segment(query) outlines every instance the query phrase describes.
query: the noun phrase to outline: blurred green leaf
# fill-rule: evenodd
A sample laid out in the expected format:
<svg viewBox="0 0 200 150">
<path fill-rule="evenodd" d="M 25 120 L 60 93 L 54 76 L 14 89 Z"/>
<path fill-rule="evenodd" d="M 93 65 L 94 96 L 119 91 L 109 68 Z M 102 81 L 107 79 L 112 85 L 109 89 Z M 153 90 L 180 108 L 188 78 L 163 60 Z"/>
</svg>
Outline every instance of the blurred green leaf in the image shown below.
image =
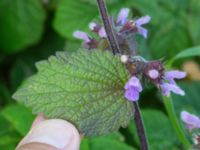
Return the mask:
<svg viewBox="0 0 200 150">
<path fill-rule="evenodd" d="M 55 53 L 55 51 L 60 50 L 60 51 L 64 49 L 65 43 L 65 39 L 61 38 L 57 33 L 53 32 L 50 30 L 48 30 L 48 32 L 44 37 L 42 41 L 39 45 L 33 47 L 22 53 L 17 57 L 12 66 L 9 75 L 10 73 L 10 79 L 9 77 L 10 84 L 12 88 L 12 91 L 15 91 L 17 88 L 22 82 L 24 80 L 35 72 L 36 72 L 35 63 L 36 62 L 42 59 L 46 59 L 49 55 L 51 55 Z"/>
<path fill-rule="evenodd" d="M 152 55 L 155 58 L 165 57 L 166 59 L 172 57 L 182 50 L 191 45 L 189 37 L 188 37 L 186 29 L 182 23 L 174 20 L 170 20 L 158 28 L 157 32 L 156 32 L 152 37 L 150 33 L 151 38 L 149 44 L 151 49 Z M 177 40 L 174 39 L 175 36 Z"/>
<path fill-rule="evenodd" d="M 13 96 L 17 100 L 23 102 L 28 106 L 34 107 L 33 108 L 34 113 L 44 112 L 47 117 L 54 118 L 60 118 L 68 120 L 75 124 L 79 130 L 88 136 L 106 134 L 118 130 L 120 126 L 125 127 L 133 115 L 132 108 L 132 103 L 124 99 L 124 85 L 128 79 L 128 73 L 118 56 L 114 56 L 108 51 L 104 52 L 99 50 L 88 51 L 81 48 L 78 52 L 69 55 L 63 52 L 57 53 L 57 56 L 51 56 L 48 60 L 37 63 L 37 67 L 39 71 L 37 74 L 29 78 Z"/>
<path fill-rule="evenodd" d="M 195 14 L 197 15 L 187 14 L 187 15 L 186 17 L 189 30 L 189 33 L 191 37 L 191 41 L 192 41 L 194 45 L 199 45 L 200 43 L 199 38 L 200 40 L 200 28 L 199 26 L 200 18 L 199 16 L 200 10 L 199 13 Z"/>
<path fill-rule="evenodd" d="M 6 104 L 10 103 L 11 101 L 11 96 L 10 92 L 8 88 L 5 84 L 6 83 L 4 83 L 0 81 L 0 106 Z"/>
<path fill-rule="evenodd" d="M 142 113 L 146 129 L 148 140 L 149 138 L 150 149 L 155 150 L 164 150 L 162 149 L 171 150 L 178 150 L 178 148 L 176 148 L 176 136 L 173 132 L 171 125 L 167 117 L 163 112 L 156 110 L 142 110 Z M 132 135 L 139 145 L 139 141 L 138 139 L 136 130 L 134 122 L 132 121 L 129 126 L 129 130 L 132 134 Z"/>
<path fill-rule="evenodd" d="M 200 56 L 200 46 L 196 47 L 194 47 L 186 49 L 176 55 L 172 60 L 173 61 L 180 59 L 189 57 Z"/>
<path fill-rule="evenodd" d="M 54 26 L 55 30 L 59 33 L 64 37 L 71 39 L 74 39 L 73 34 L 74 31 L 78 30 L 82 30 L 86 32 L 89 31 L 89 24 L 90 22 L 98 20 L 100 17 L 100 16 L 97 5 L 95 5 L 95 6 L 87 2 L 84 2 L 84 0 L 63 0 L 59 3 L 58 8 L 58 9 L 55 16 L 54 22 Z M 109 12 L 111 12 L 111 16 L 113 12 L 118 13 L 119 9 L 123 7 L 127 7 L 128 5 L 127 1 L 120 1 L 119 3 L 115 3 L 116 0 L 112 0 L 114 1 L 112 2 L 109 0 L 108 5 Z M 99 23 L 102 23 L 100 20 Z M 85 0 L 87 1 L 89 0 Z"/>
<path fill-rule="evenodd" d="M 84 150 L 134 150 L 134 148 L 124 143 L 124 139 L 122 135 L 118 132 L 105 136 L 98 137 L 94 137 L 87 139 L 83 139 L 83 141 L 81 143 L 81 148 L 79 149 Z"/>
<path fill-rule="evenodd" d="M 198 114 L 200 117 L 200 105 L 199 96 L 200 82 L 189 82 L 185 83 L 181 83 L 179 84 L 184 91 L 185 91 L 186 95 L 183 97 L 178 96 L 176 95 L 172 95 L 172 97 L 175 108 L 176 111 L 178 116 L 180 116 L 180 112 L 183 110 L 186 110 L 192 113 Z"/>
<path fill-rule="evenodd" d="M 63 36 L 67 38 L 72 38 L 73 33 L 75 30 L 79 30 L 88 31 L 88 23 L 94 19 L 98 14 L 98 9 L 92 5 L 91 5 L 80 0 L 62 0 L 59 4 L 56 14 L 54 22 L 54 28 Z"/>
<path fill-rule="evenodd" d="M 153 57 L 157 59 L 161 57 L 170 58 L 177 54 L 176 53 L 181 51 L 183 49 L 190 47 L 195 43 L 192 41 L 191 37 L 188 32 L 190 29 L 193 30 L 193 26 L 187 24 L 193 24 L 191 23 L 192 21 L 188 18 L 192 18 L 197 22 L 198 22 L 199 18 L 195 13 L 188 13 L 188 8 L 192 2 L 187 0 L 175 0 L 177 1 L 169 0 L 165 1 L 161 0 L 153 0 L 150 2 L 147 0 L 133 0 L 129 2 L 131 7 L 132 6 L 136 9 L 143 15 L 149 15 L 153 18 L 149 24 L 150 25 L 149 32 L 149 36 L 148 45 Z M 190 31 L 195 33 L 193 34 L 198 34 L 198 32 L 197 27 L 195 31 Z M 196 27 L 197 25 L 199 23 L 196 23 Z M 188 17 L 191 16 L 193 17 Z"/>
<path fill-rule="evenodd" d="M 25 48 L 38 42 L 40 39 L 43 32 L 43 27 L 45 19 L 45 13 L 39 0 L 1 0 L 0 3 L 0 33 L 0 41 L 1 49 L 4 51 L 9 53 L 19 51 Z"/>
<path fill-rule="evenodd" d="M 9 121 L 16 130 L 17 131 L 23 136 L 27 133 L 31 126 L 32 122 L 34 118 L 34 117 L 29 109 L 25 108 L 24 106 L 18 105 L 12 105 L 8 106 L 1 111 L 1 115 L 8 121 Z"/>
<path fill-rule="evenodd" d="M 10 123 L 11 122 L 8 122 L 0 113 L 0 149 L 3 150 L 11 150 L 15 149 L 15 148 L 17 144 L 21 138 L 21 137 L 14 129 Z"/>
</svg>

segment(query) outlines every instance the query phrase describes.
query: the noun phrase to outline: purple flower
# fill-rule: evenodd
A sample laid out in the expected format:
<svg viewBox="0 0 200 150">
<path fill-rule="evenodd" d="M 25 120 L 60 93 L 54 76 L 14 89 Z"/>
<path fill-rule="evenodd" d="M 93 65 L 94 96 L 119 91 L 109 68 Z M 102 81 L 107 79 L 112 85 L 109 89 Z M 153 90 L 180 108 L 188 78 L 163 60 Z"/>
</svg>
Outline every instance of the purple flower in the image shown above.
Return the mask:
<svg viewBox="0 0 200 150">
<path fill-rule="evenodd" d="M 182 111 L 181 113 L 181 117 L 182 121 L 186 124 L 186 127 L 190 130 L 197 128 L 200 128 L 200 121 L 199 117 L 196 116 L 187 112 L 188 111 Z"/>
<path fill-rule="evenodd" d="M 90 38 L 87 34 L 87 33 L 80 31 L 75 31 L 73 34 L 73 36 L 79 39 L 83 40 L 87 43 L 88 41 L 89 43 L 91 39 Z"/>
<path fill-rule="evenodd" d="M 100 38 L 101 37 L 102 38 L 106 38 L 107 37 L 106 33 L 105 28 L 93 22 L 92 21 L 89 25 L 90 30 L 98 34 Z"/>
<path fill-rule="evenodd" d="M 164 77 L 164 79 L 170 81 L 168 82 L 174 84 L 175 83 L 174 79 L 180 79 L 185 78 L 187 74 L 186 73 L 186 72 L 175 70 L 171 71 L 165 72 Z"/>
<path fill-rule="evenodd" d="M 139 94 L 142 90 L 142 87 L 140 82 L 138 78 L 134 76 L 133 77 L 132 76 L 126 84 L 125 87 L 124 87 L 126 91 L 125 92 L 125 96 L 127 100 L 131 101 L 135 101 L 139 100 Z"/>
<path fill-rule="evenodd" d="M 83 44 L 82 44 L 84 48 L 88 49 L 97 48 L 98 42 L 93 38 L 89 37 L 87 33 L 80 31 L 75 31 L 73 34 L 73 36 L 79 39 L 83 40 Z"/>
<path fill-rule="evenodd" d="M 140 34 L 145 38 L 147 38 L 148 30 L 141 26 L 148 23 L 151 19 L 151 17 L 149 16 L 145 16 L 143 17 L 142 17 L 136 20 L 135 23 L 136 26 L 139 34 Z"/>
<path fill-rule="evenodd" d="M 185 92 L 178 86 L 175 84 L 163 83 L 160 85 L 162 92 L 162 93 L 164 96 L 168 96 L 169 97 L 170 96 L 170 92 L 172 92 L 179 95 L 184 96 L 185 94 Z"/>
<path fill-rule="evenodd" d="M 117 24 L 123 25 L 127 22 L 127 18 L 130 10 L 127 8 L 122 8 L 119 13 L 118 16 L 117 20 Z"/>
<path fill-rule="evenodd" d="M 116 26 L 121 26 L 120 32 L 123 33 L 129 34 L 134 33 L 138 33 L 144 37 L 145 38 L 147 38 L 148 30 L 141 26 L 148 23 L 151 19 L 151 17 L 149 16 L 145 16 L 135 20 L 127 20 L 128 15 L 130 10 L 127 8 L 122 8 L 120 12 L 117 19 L 117 23 Z"/>
<path fill-rule="evenodd" d="M 107 36 L 106 32 L 104 27 L 101 27 L 98 33 L 99 36 L 103 38 L 106 38 Z"/>
<path fill-rule="evenodd" d="M 166 96 L 170 96 L 170 92 L 174 92 L 176 94 L 183 96 L 185 95 L 185 92 L 176 84 L 175 79 L 181 79 L 185 77 L 186 76 L 186 72 L 178 71 L 179 70 L 175 70 L 173 71 L 165 72 L 163 77 L 164 81 L 162 81 L 162 83 L 160 85 L 162 92 L 163 95 Z M 165 81 L 167 82 L 164 82 Z"/>
</svg>

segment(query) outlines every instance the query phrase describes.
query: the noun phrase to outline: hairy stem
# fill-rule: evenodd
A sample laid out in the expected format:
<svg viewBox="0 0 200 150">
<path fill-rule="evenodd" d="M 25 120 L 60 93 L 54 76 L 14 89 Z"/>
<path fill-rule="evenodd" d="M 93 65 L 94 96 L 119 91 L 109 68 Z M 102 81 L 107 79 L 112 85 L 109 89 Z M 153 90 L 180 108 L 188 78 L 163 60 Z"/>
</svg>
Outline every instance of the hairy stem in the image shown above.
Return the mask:
<svg viewBox="0 0 200 150">
<path fill-rule="evenodd" d="M 120 48 L 116 38 L 115 33 L 112 27 L 108 14 L 107 8 L 105 4 L 104 0 L 97 0 L 98 7 L 101 15 L 104 26 L 106 31 L 110 46 L 113 52 L 113 54 L 120 53 Z"/>
<path fill-rule="evenodd" d="M 134 118 L 135 122 L 137 131 L 139 138 L 141 147 L 140 145 L 140 149 L 142 150 L 148 150 L 148 141 L 146 137 L 145 130 L 143 123 L 142 117 L 140 111 L 139 107 L 137 102 L 133 102 L 135 114 L 135 120 Z"/>
<path fill-rule="evenodd" d="M 120 53 L 120 49 L 118 41 L 116 39 L 115 33 L 110 22 L 110 20 L 108 16 L 107 8 L 104 2 L 104 0 L 97 0 L 97 2 L 99 9 L 104 25 L 107 35 L 109 42 L 110 45 L 113 52 L 113 54 Z M 139 106 L 138 106 L 137 102 L 133 102 L 134 107 L 135 111 L 135 121 L 138 134 L 140 141 L 141 146 L 141 150 L 148 150 L 148 142 L 146 137 L 143 123 L 142 118 L 140 112 Z"/>
</svg>

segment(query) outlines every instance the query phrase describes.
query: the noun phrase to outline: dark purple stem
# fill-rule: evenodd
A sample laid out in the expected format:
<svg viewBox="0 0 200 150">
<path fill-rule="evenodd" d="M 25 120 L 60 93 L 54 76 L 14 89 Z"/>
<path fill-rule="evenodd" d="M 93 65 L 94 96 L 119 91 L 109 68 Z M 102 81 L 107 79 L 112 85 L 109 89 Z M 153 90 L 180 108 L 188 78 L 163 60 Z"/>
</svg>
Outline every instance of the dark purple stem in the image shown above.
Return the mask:
<svg viewBox="0 0 200 150">
<path fill-rule="evenodd" d="M 135 115 L 134 118 L 135 116 L 134 120 L 135 120 L 136 127 L 140 142 L 141 146 L 141 150 L 148 150 L 148 143 L 145 133 L 145 129 L 143 123 L 142 117 L 140 111 L 139 106 L 137 102 L 133 102 Z"/>
<path fill-rule="evenodd" d="M 99 9 L 104 25 L 108 38 L 111 48 L 113 52 L 113 54 L 120 53 L 120 48 L 118 43 L 116 39 L 115 33 L 110 22 L 110 20 L 108 16 L 107 8 L 104 2 L 104 0 L 97 0 L 97 2 Z M 138 134 L 140 141 L 141 146 L 141 150 L 148 150 L 148 142 L 145 133 L 145 131 L 142 119 L 140 112 L 139 106 L 138 106 L 137 102 L 133 102 L 134 109 L 135 113 L 135 122 Z"/>
<path fill-rule="evenodd" d="M 108 14 L 107 8 L 104 2 L 104 0 L 97 0 L 98 7 L 103 21 L 104 26 L 106 31 L 110 46 L 113 52 L 113 54 L 120 53 L 120 48 L 116 38 L 115 33 L 112 27 Z"/>
</svg>

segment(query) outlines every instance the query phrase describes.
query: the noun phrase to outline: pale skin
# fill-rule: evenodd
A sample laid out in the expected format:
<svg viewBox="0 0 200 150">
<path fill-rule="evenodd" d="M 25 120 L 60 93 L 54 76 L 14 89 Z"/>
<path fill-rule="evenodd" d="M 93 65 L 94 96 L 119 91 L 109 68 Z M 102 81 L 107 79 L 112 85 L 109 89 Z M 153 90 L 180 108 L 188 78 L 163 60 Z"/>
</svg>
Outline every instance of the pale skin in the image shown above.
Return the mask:
<svg viewBox="0 0 200 150">
<path fill-rule="evenodd" d="M 43 115 L 39 114 L 35 119 L 29 132 L 19 143 L 16 149 L 17 150 L 79 150 L 80 144 L 80 135 L 78 131 L 75 126 L 68 122 L 64 120 L 60 119 L 45 119 Z"/>
</svg>

